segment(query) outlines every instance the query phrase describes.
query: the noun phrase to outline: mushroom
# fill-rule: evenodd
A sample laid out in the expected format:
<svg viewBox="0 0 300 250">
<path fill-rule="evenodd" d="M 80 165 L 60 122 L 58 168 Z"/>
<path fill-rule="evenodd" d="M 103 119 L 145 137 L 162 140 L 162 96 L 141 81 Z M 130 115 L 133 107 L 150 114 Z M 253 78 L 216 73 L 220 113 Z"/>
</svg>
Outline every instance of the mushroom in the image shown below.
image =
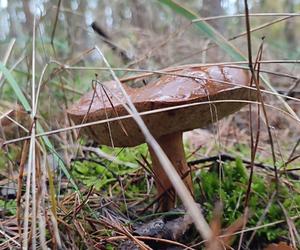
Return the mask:
<svg viewBox="0 0 300 250">
<path fill-rule="evenodd" d="M 183 132 L 208 125 L 238 110 L 247 103 L 238 100 L 255 100 L 256 95 L 255 91 L 244 88 L 250 83 L 249 74 L 244 70 L 230 67 L 212 66 L 210 67 L 193 67 L 176 70 L 162 76 L 156 81 L 141 88 L 124 87 L 137 109 L 141 113 L 143 120 L 180 175 L 188 189 L 193 193 L 191 173 L 186 161 L 182 139 Z M 115 82 L 108 82 L 102 85 L 98 85 L 95 89 L 84 96 L 68 110 L 68 114 L 75 123 L 91 122 L 129 114 L 122 104 L 125 100 Z M 131 117 L 120 120 L 98 124 L 82 128 L 80 132 L 87 135 L 99 144 L 120 147 L 135 146 L 145 142 L 145 138 L 136 123 Z M 176 194 L 168 177 L 161 166 L 153 150 L 149 147 L 158 194 L 160 198 L 160 210 L 166 211 L 174 207 L 176 200 Z M 182 107 L 175 107 L 181 105 Z"/>
</svg>

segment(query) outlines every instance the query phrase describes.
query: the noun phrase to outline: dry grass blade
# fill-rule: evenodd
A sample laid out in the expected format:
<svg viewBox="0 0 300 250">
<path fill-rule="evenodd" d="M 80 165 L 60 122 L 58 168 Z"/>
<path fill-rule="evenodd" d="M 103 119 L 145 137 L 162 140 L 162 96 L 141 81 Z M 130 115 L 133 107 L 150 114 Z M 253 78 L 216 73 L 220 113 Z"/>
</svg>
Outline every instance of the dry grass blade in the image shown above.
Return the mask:
<svg viewBox="0 0 300 250">
<path fill-rule="evenodd" d="M 36 161 L 35 156 L 35 145 L 36 147 L 35 137 L 36 129 L 34 119 L 35 121 L 33 110 L 35 110 L 35 29 L 36 19 L 34 18 L 33 28 L 32 53 L 32 91 L 31 96 L 32 100 L 32 104 L 31 108 L 32 112 L 31 114 L 32 122 L 29 147 L 28 166 L 27 178 L 26 183 L 25 203 L 24 220 L 24 231 L 23 238 L 22 247 L 26 249 L 29 248 L 29 219 L 31 214 L 31 223 L 32 229 L 31 233 L 32 239 L 32 248 L 36 250 L 36 202 L 35 198 L 36 198 L 35 194 L 36 182 L 35 170 L 36 164 L 35 166 Z M 30 203 L 32 204 L 31 212 L 30 214 Z M 30 200 L 30 195 L 32 196 Z"/>
<path fill-rule="evenodd" d="M 198 29 L 205 33 L 207 37 L 213 41 L 229 55 L 236 60 L 246 60 L 243 54 L 228 41 L 216 30 L 210 25 L 204 21 L 194 23 Z M 176 12 L 182 16 L 183 16 L 189 20 L 192 21 L 198 18 L 196 14 L 181 5 L 174 0 L 158 0 L 168 6 Z M 296 119 L 300 119 L 297 114 L 284 99 L 278 96 L 278 98 L 283 104 L 290 114 L 294 116 Z M 278 94 L 276 90 L 262 75 L 261 78 L 265 85 L 274 93 Z M 291 18 L 288 16 L 281 19 L 286 19 Z"/>
<path fill-rule="evenodd" d="M 263 221 L 264 221 L 265 217 L 269 211 L 270 208 L 274 201 L 274 198 L 276 194 L 276 192 L 272 192 L 274 193 L 272 194 L 270 199 L 263 213 L 259 219 L 256 225 L 256 227 L 262 225 Z M 246 246 L 248 249 L 251 244 L 257 232 L 258 231 L 254 230 L 251 235 L 247 243 L 246 242 Z"/>
<path fill-rule="evenodd" d="M 120 79 L 121 82 L 125 82 L 129 81 L 136 80 L 157 74 L 162 75 L 172 75 L 172 71 L 174 71 L 188 67 L 194 67 L 217 66 L 224 66 L 237 67 L 250 70 L 248 67 L 238 66 L 239 65 L 248 64 L 248 61 L 237 61 L 233 62 L 227 61 L 229 62 L 225 62 L 203 63 L 199 63 L 187 64 L 179 66 L 168 67 L 161 70 L 152 70 L 133 68 L 121 68 L 123 67 L 111 68 L 115 71 L 133 72 L 142 73 L 142 74 L 125 77 Z M 57 64 L 63 68 L 67 70 L 76 70 L 93 71 L 97 70 L 102 71 L 106 71 L 110 70 L 106 67 L 88 66 L 73 66 L 66 64 L 62 64 L 56 61 L 51 62 Z M 276 64 L 280 63 L 285 64 L 296 64 L 300 63 L 299 59 L 293 60 L 280 59 L 276 60 L 262 60 L 256 61 L 262 65 L 267 64 Z M 265 69 L 261 69 L 261 72 L 274 75 L 291 78 L 292 79 L 297 80 L 300 78 L 289 74 L 281 73 Z M 276 93 L 273 94 L 276 95 Z"/>
<path fill-rule="evenodd" d="M 7 65 L 6 64 L 8 60 L 14 45 L 16 40 L 14 37 L 10 42 L 7 49 L 3 59 L 2 61 L 3 65 Z M 1 82 L 3 74 L 4 73 L 0 71 L 0 82 Z"/>
<path fill-rule="evenodd" d="M 33 167 L 35 167 L 35 126 L 33 125 L 31 132 L 29 148 L 28 165 L 27 177 L 26 186 L 25 201 L 24 222 L 24 228 L 23 241 L 22 246 L 26 249 L 28 248 L 29 240 L 29 229 L 30 209 L 30 201 L 32 201 L 32 206 L 35 202 L 36 201 L 31 198 L 30 200 L 31 191 L 33 192 L 35 193 L 35 189 L 32 190 L 32 186 L 33 186 L 32 182 L 33 172 Z M 31 209 L 31 213 L 32 217 L 35 212 L 35 210 Z M 31 224 L 36 222 L 33 217 Z M 35 235 L 32 236 L 35 237 Z"/>
<path fill-rule="evenodd" d="M 91 152 L 98 156 L 100 160 L 101 158 L 106 159 L 111 162 L 114 163 L 121 165 L 127 166 L 131 168 L 136 168 L 137 166 L 136 164 L 129 162 L 125 162 L 118 159 L 117 157 L 104 152 L 104 151 L 99 148 L 90 147 L 82 146 L 82 150 L 87 152 Z"/>
<path fill-rule="evenodd" d="M 264 105 L 260 91 L 259 80 L 259 74 L 260 64 L 257 62 L 262 59 L 263 47 L 263 42 L 262 42 L 258 51 L 258 55 L 257 55 L 255 63 L 253 67 L 252 58 L 251 37 L 250 26 L 249 13 L 247 1 L 245 0 L 244 4 L 245 4 L 246 27 L 247 33 L 247 38 L 248 44 L 247 42 L 248 49 L 249 67 L 252 75 L 251 78 L 251 82 L 250 87 L 254 82 L 257 89 L 257 99 Z M 254 163 L 258 145 L 259 141 L 260 129 L 260 121 L 259 117 L 260 111 L 260 107 L 258 104 L 257 109 L 258 118 L 257 125 L 257 131 L 255 140 L 254 142 L 253 130 L 252 111 L 252 107 L 249 103 L 249 111 L 250 109 L 249 116 L 250 135 L 251 151 L 251 162 L 250 169 L 251 167 L 250 173 L 246 195 L 245 202 L 245 207 L 247 208 L 250 197 L 251 187 L 253 179 L 254 169 Z M 255 73 L 257 72 L 257 76 Z"/>
<path fill-rule="evenodd" d="M 105 90 L 105 86 L 101 86 L 101 91 L 102 89 L 104 93 L 110 104 L 113 109 L 113 113 L 114 112 L 116 116 L 120 116 L 119 115 L 112 102 L 111 99 L 108 94 L 106 88 Z M 123 121 L 119 121 L 119 124 L 126 136 L 127 135 L 128 137 L 128 134 L 122 122 Z M 103 96 L 102 95 L 102 100 L 103 100 Z M 102 94 L 102 92 L 100 93 Z"/>
<path fill-rule="evenodd" d="M 7 249 L 10 245 L 11 246 L 10 242 L 14 243 L 16 246 L 20 248 L 22 246 L 12 237 L 11 237 L 5 233 L 5 232 L 0 229 L 0 233 L 6 240 L 7 238 L 7 240 L 0 244 L 0 249 L 6 249 L 7 246 Z"/>
<path fill-rule="evenodd" d="M 273 12 L 275 13 L 249 13 L 248 17 L 249 16 L 254 17 L 268 17 L 281 16 L 296 17 L 300 16 L 300 13 L 277 13 Z M 195 19 L 191 22 L 207 21 L 220 19 L 229 18 L 240 17 L 244 17 L 247 15 L 243 14 L 234 14 L 232 15 L 226 15 L 214 16 L 206 17 Z"/>
<path fill-rule="evenodd" d="M 162 70 L 146 70 L 134 69 L 114 68 L 111 69 L 118 71 L 141 72 L 146 72 L 146 73 L 127 77 L 119 80 L 123 83 L 130 81 L 142 79 L 146 77 L 151 76 L 155 74 L 162 75 L 166 75 L 179 76 L 193 78 L 193 76 L 183 74 L 179 74 L 173 73 L 173 71 L 190 67 L 192 68 L 195 67 L 218 66 L 226 66 L 236 68 L 246 69 L 249 70 L 249 67 L 237 66 L 243 64 L 249 63 L 245 61 L 241 61 L 239 62 L 233 62 L 235 63 L 229 62 L 216 63 L 196 64 L 189 64 L 181 66 L 166 68 Z M 277 97 L 279 97 L 295 101 L 300 103 L 300 99 L 275 92 L 267 90 L 261 89 L 260 88 L 260 92 Z M 108 67 L 80 67 L 64 65 L 65 69 L 76 70 L 108 70 Z M 299 78 L 296 76 L 292 76 L 287 74 L 283 74 L 260 69 L 260 72 L 264 72 L 270 74 L 272 74 L 284 77 L 288 77 L 296 80 Z M 290 63 L 295 63 L 295 61 L 285 60 L 276 61 L 272 60 L 260 60 L 256 62 L 261 64 L 268 63 L 277 63 L 281 62 Z M 214 81 L 222 83 L 230 84 L 234 86 L 240 86 L 237 84 L 230 82 L 213 79 Z M 247 86 L 243 86 L 244 88 L 251 89 L 255 90 L 257 88 Z M 197 77 L 203 79 L 205 78 Z M 256 69 L 253 70 L 256 71 Z"/>
<path fill-rule="evenodd" d="M 24 169 L 25 165 L 28 155 L 29 148 L 28 145 L 28 141 L 26 140 L 23 146 L 21 157 L 19 173 L 18 180 L 18 188 L 16 202 L 17 200 L 17 213 L 16 211 L 17 221 L 19 234 L 20 236 L 22 231 L 21 226 L 21 198 L 23 182 Z"/>
<path fill-rule="evenodd" d="M 260 92 L 259 79 L 259 72 L 260 64 L 256 62 L 261 59 L 263 50 L 263 42 L 261 45 L 258 52 L 255 65 L 253 65 L 252 58 L 252 45 L 251 41 L 250 22 L 248 5 L 248 1 L 244 0 L 245 10 L 246 25 L 247 35 L 247 43 L 248 53 L 249 67 L 251 74 L 251 80 L 250 87 L 254 83 L 257 89 L 257 97 L 261 104 L 265 117 L 268 126 L 268 120 L 267 115 L 265 111 L 264 102 L 262 96 Z M 250 103 L 249 105 L 250 112 L 249 116 L 250 120 L 249 122 L 250 130 L 251 156 L 251 167 L 246 195 L 245 202 L 245 206 L 244 204 L 245 210 L 244 212 L 246 216 L 248 213 L 248 205 L 250 198 L 251 189 L 253 180 L 254 170 L 254 164 L 259 138 L 260 121 L 258 117 L 258 125 L 256 137 L 254 142 L 253 134 L 252 119 L 252 108 Z M 241 250 L 244 235 L 243 232 L 240 236 L 238 250 Z M 257 74 L 256 76 L 254 69 L 256 68 L 256 64 L 258 68 Z M 257 113 L 260 113 L 260 107 L 258 104 L 257 109 L 258 107 Z M 277 176 L 276 166 L 274 165 L 276 178 Z M 272 144 L 272 137 L 271 139 L 271 146 Z"/>
<path fill-rule="evenodd" d="M 37 134 L 36 137 L 42 137 L 52 135 L 59 133 L 81 128 L 109 122 L 121 120 L 134 117 L 131 114 L 108 119 L 92 122 L 87 123 L 80 125 L 76 125 L 50 131 Z M 235 103 L 235 102 L 250 103 L 258 105 L 262 105 L 260 104 L 262 103 L 253 101 L 237 100 L 222 100 L 220 101 L 216 100 L 218 101 L 204 102 L 195 102 L 197 103 L 179 105 L 167 108 L 155 109 L 155 110 L 143 112 L 139 113 L 141 116 L 146 115 L 172 110 L 188 107 L 199 105 L 204 105 L 212 103 L 228 102 Z M 291 115 L 291 114 L 284 110 L 276 107 L 276 106 L 269 104 L 265 104 L 265 107 L 275 110 L 283 114 L 287 117 L 296 122 L 300 125 L 300 120 Z M 14 143 L 30 139 L 30 136 L 25 136 L 16 139 L 8 140 L 4 142 L 3 142 L 2 146 L 5 146 Z"/>
<path fill-rule="evenodd" d="M 176 246 L 180 247 L 185 250 L 194 250 L 194 248 L 188 246 L 181 243 L 175 241 L 158 238 L 146 236 L 135 236 L 136 239 L 145 241 L 148 240 L 154 241 L 157 242 L 166 243 L 170 245 L 174 245 L 176 248 Z M 113 236 L 104 240 L 108 241 L 106 242 L 114 242 L 118 240 L 122 240 L 128 238 L 125 236 Z"/>
<path fill-rule="evenodd" d="M 135 243 L 140 249 L 145 250 L 151 250 L 151 248 L 147 245 L 141 240 L 140 241 L 138 237 L 132 235 L 128 230 L 127 228 L 123 226 L 117 221 L 112 219 L 113 218 L 107 219 L 109 218 L 102 217 L 101 219 L 101 223 L 102 223 L 107 227 L 113 229 L 120 234 L 125 236 L 128 239 Z M 114 236 L 113 239 L 115 240 Z M 122 238 L 124 238 L 123 236 Z"/>
<path fill-rule="evenodd" d="M 259 26 L 255 27 L 251 29 L 250 30 L 251 33 L 262 29 L 270 26 L 276 23 L 278 23 L 289 19 L 293 16 L 286 16 L 288 17 L 279 18 L 274 20 L 270 22 L 268 22 Z M 247 35 L 247 31 L 246 31 L 244 32 L 243 32 L 235 36 L 230 38 L 229 40 L 234 40 L 240 37 Z"/>
<path fill-rule="evenodd" d="M 225 238 L 229 236 L 230 237 L 237 235 L 241 235 L 239 234 L 249 232 L 261 229 L 275 226 L 287 222 L 284 220 L 278 220 L 273 222 L 249 228 L 246 228 L 239 231 L 233 232 L 235 233 L 225 234 L 221 235 L 220 238 Z M 196 247 L 201 245 L 207 242 L 205 240 L 193 245 L 192 247 Z M 291 218 L 292 220 L 296 220 L 300 218 L 300 215 L 298 215 Z"/>
<path fill-rule="evenodd" d="M 44 160 L 40 160 L 37 162 L 41 164 L 38 165 L 38 171 L 39 181 L 37 191 L 37 203 L 38 215 L 37 213 L 38 222 L 40 247 L 44 250 L 48 249 L 47 248 L 46 237 L 46 220 L 44 214 L 45 214 L 47 210 L 46 203 L 46 189 L 47 191 L 46 182 L 46 177 L 47 173 L 46 168 L 46 164 L 47 158 L 45 153 L 43 159 Z M 41 155 L 39 151 L 38 158 L 39 160 L 41 157 Z"/>
<path fill-rule="evenodd" d="M 35 67 L 36 63 L 35 59 L 36 53 L 36 49 L 35 45 L 36 41 L 36 34 L 35 30 L 36 26 L 36 18 L 34 18 L 33 25 L 32 54 L 32 70 L 31 93 L 31 117 L 32 125 L 30 131 L 30 138 L 28 156 L 28 164 L 25 199 L 24 222 L 24 229 L 22 247 L 26 249 L 28 248 L 30 243 L 33 250 L 37 248 L 37 238 L 39 234 L 40 246 L 42 249 L 46 249 L 46 238 L 45 221 L 42 215 L 43 214 L 41 205 L 45 198 L 46 193 L 45 188 L 46 179 L 45 175 L 46 171 L 42 171 L 43 174 L 41 176 L 41 164 L 39 151 L 37 147 L 36 136 L 36 115 L 40 88 L 43 76 L 47 68 L 48 64 L 44 67 L 37 90 L 36 91 L 35 76 Z M 21 170 L 20 175 L 21 177 L 23 175 Z M 29 225 L 31 229 L 29 234 Z M 37 225 L 40 226 L 38 231 Z M 42 187 L 41 189 L 37 189 L 38 187 Z M 37 195 L 37 190 L 39 191 Z M 39 221 L 39 224 L 36 222 Z"/>
<path fill-rule="evenodd" d="M 94 101 L 96 94 L 96 90 L 95 88 L 93 94 L 90 104 L 89 102 L 89 106 L 87 112 L 87 113 L 83 118 L 81 124 L 84 124 L 87 120 L 88 115 L 92 106 L 92 104 Z M 80 135 L 80 127 L 77 133 L 77 138 L 75 139 L 78 139 Z M 92 80 L 92 84 L 93 86 L 93 82 Z"/>
<path fill-rule="evenodd" d="M 212 234 L 209 226 L 205 220 L 200 210 L 196 204 L 193 198 L 170 161 L 162 150 L 159 145 L 149 131 L 142 119 L 140 115 L 131 101 L 124 88 L 112 69 L 101 51 L 98 47 L 95 47 L 101 56 L 105 63 L 110 69 L 111 74 L 121 90 L 130 109 L 129 113 L 133 115 L 133 119 L 135 120 L 142 131 L 145 137 L 146 141 L 152 148 L 168 176 L 175 189 L 187 210 L 191 216 L 195 224 L 197 229 L 204 239 L 209 239 Z"/>
<path fill-rule="evenodd" d="M 286 218 L 287 224 L 289 231 L 290 240 L 293 247 L 295 248 L 300 245 L 300 237 L 296 227 L 293 221 L 289 216 L 288 213 L 282 203 L 279 202 L 279 204 Z"/>
<path fill-rule="evenodd" d="M 18 107 L 9 110 L 5 112 L 0 111 L 0 126 L 3 127 L 8 127 L 12 125 L 13 124 L 19 127 L 23 130 L 28 133 L 29 132 L 27 128 L 22 125 L 18 120 L 23 118 L 26 114 L 21 108 L 17 106 Z"/>
</svg>

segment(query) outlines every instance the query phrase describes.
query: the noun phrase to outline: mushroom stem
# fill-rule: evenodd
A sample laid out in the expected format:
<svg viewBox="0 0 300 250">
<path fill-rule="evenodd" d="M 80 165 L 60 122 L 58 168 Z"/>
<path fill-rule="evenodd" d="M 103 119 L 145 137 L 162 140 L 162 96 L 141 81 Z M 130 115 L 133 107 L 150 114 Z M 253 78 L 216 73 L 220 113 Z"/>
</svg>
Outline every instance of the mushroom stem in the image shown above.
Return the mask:
<svg viewBox="0 0 300 250">
<path fill-rule="evenodd" d="M 182 139 L 182 131 L 162 136 L 156 139 L 159 144 L 170 160 L 183 180 L 188 189 L 193 193 L 192 180 L 189 167 L 188 166 L 185 158 L 185 154 Z M 168 177 L 151 147 L 149 147 L 149 151 L 151 156 L 155 181 L 156 181 L 156 186 L 160 199 L 159 206 L 161 211 L 167 211 L 175 207 L 176 197 L 175 191 Z"/>
</svg>

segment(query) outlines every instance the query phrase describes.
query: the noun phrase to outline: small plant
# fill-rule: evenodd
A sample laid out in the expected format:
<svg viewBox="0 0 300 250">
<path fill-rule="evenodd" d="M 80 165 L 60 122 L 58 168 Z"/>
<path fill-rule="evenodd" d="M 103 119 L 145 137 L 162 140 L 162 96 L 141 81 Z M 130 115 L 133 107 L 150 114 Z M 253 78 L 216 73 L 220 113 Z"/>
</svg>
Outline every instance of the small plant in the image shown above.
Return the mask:
<svg viewBox="0 0 300 250">
<path fill-rule="evenodd" d="M 211 220 L 213 215 L 212 213 L 214 205 L 217 201 L 221 201 L 223 205 L 223 228 L 225 228 L 233 223 L 237 219 L 242 216 L 245 210 L 244 201 L 246 195 L 248 180 L 248 174 L 247 170 L 239 158 L 235 162 L 225 163 L 220 167 L 212 167 L 208 170 L 202 170 L 197 177 L 200 180 L 201 188 L 198 186 L 196 194 L 207 214 L 208 219 Z M 262 225 L 282 220 L 285 221 L 286 219 L 283 209 L 287 211 L 287 216 L 291 217 L 299 215 L 300 201 L 300 197 L 290 195 L 290 187 L 286 185 L 283 181 L 276 184 L 275 179 L 271 177 L 267 178 L 262 175 L 256 174 L 253 179 L 252 188 L 249 204 L 250 215 L 246 226 L 249 228 L 256 226 L 263 215 Z M 263 227 L 257 230 L 257 236 L 264 242 L 271 242 L 285 237 L 288 238 L 288 228 L 283 223 L 267 227 Z M 271 198 L 275 191 L 278 184 L 278 191 L 273 200 Z M 295 223 L 297 229 L 300 230 L 300 222 L 296 220 Z M 293 186 L 292 188 L 299 191 L 299 187 Z"/>
<path fill-rule="evenodd" d="M 113 183 L 120 181 L 122 177 L 132 174 L 139 170 L 138 164 L 134 164 L 138 158 L 142 155 L 147 155 L 147 146 L 144 144 L 140 146 L 133 149 L 123 148 L 113 149 L 102 145 L 101 150 L 109 155 L 116 155 L 117 163 L 112 162 L 106 159 L 99 159 L 99 157 L 93 157 L 93 156 L 78 160 L 73 161 L 72 168 L 72 173 L 75 178 L 81 181 L 87 186 L 92 186 L 98 191 L 102 189 L 107 190 L 108 186 Z M 131 189 L 138 190 L 142 187 L 136 187 L 134 185 L 129 188 Z"/>
<path fill-rule="evenodd" d="M 0 199 L 0 213 L 6 216 L 8 216 L 15 215 L 16 213 L 16 201 L 14 200 L 10 200 L 8 201 Z"/>
</svg>

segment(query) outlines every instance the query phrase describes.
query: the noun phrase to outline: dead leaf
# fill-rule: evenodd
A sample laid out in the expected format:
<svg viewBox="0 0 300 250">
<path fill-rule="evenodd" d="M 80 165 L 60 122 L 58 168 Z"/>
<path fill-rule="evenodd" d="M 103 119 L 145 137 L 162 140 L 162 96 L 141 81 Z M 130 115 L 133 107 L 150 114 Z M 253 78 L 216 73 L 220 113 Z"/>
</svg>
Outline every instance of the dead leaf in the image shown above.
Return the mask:
<svg viewBox="0 0 300 250">
<path fill-rule="evenodd" d="M 242 229 L 244 224 L 247 219 L 247 214 L 245 214 L 239 218 L 230 225 L 224 230 L 223 231 L 221 227 L 222 210 L 222 206 L 221 203 L 217 203 L 215 207 L 214 212 L 213 218 L 211 224 L 210 224 L 213 234 L 212 238 L 206 243 L 206 250 L 217 250 L 232 249 L 229 247 L 233 242 L 235 237 L 235 233 L 240 230 Z"/>
<path fill-rule="evenodd" d="M 273 243 L 268 245 L 264 250 L 297 250 L 287 244 L 286 242 L 281 242 L 277 244 Z"/>
</svg>

